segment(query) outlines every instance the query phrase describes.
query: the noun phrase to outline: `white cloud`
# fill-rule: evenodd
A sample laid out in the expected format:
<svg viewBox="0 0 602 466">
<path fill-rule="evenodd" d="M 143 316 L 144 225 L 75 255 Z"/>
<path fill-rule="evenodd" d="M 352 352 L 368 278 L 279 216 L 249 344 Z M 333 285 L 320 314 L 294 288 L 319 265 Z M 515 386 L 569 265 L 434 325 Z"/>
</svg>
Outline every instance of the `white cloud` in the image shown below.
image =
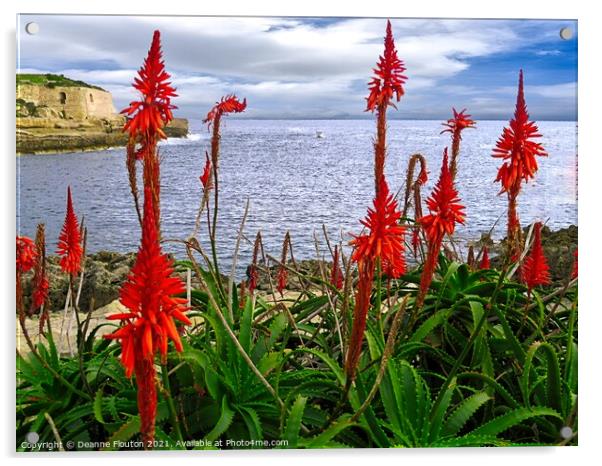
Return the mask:
<svg viewBox="0 0 602 466">
<path fill-rule="evenodd" d="M 165 61 L 179 95 L 176 104 L 190 113 L 213 104 L 221 95 L 234 92 L 253 101 L 257 111 L 272 114 L 279 103 L 292 115 L 319 110 L 322 115 L 327 111 L 333 114 L 361 114 L 371 71 L 382 51 L 385 19 L 346 19 L 328 23 L 288 18 L 174 17 L 119 17 L 43 16 L 35 18 L 41 25 L 41 33 L 36 36 L 22 36 L 21 55 L 23 62 L 40 70 L 57 72 L 101 86 L 113 93 L 118 108 L 136 96 L 130 84 L 147 51 L 154 28 L 161 30 Z M 426 90 L 442 90 L 449 85 L 446 81 L 470 68 L 471 59 L 489 56 L 535 43 L 542 37 L 530 34 L 526 22 L 519 28 L 516 22 L 495 21 L 439 20 L 404 19 L 392 21 L 398 51 L 407 68 L 406 103 L 426 103 Z M 454 95 L 472 96 L 477 92 L 473 86 L 453 85 L 447 89 Z M 555 90 L 542 88 L 539 92 L 542 97 Z M 562 88 L 555 91 L 567 93 L 568 89 Z"/>
</svg>

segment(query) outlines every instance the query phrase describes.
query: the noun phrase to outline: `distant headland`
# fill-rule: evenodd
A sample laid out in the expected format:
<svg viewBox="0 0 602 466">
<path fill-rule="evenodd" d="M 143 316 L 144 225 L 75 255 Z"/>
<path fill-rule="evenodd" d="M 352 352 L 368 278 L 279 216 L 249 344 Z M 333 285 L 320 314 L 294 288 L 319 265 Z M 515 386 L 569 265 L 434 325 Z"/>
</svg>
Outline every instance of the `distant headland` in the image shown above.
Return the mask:
<svg viewBox="0 0 602 466">
<path fill-rule="evenodd" d="M 16 74 L 16 154 L 32 154 L 86 151 L 127 145 L 127 134 L 121 131 L 126 117 L 116 112 L 111 94 L 102 88 L 80 81 L 73 80 L 62 75 L 46 74 Z M 186 137 L 188 133 L 188 120 L 176 117 L 166 128 L 165 132 L 170 137 Z"/>
</svg>

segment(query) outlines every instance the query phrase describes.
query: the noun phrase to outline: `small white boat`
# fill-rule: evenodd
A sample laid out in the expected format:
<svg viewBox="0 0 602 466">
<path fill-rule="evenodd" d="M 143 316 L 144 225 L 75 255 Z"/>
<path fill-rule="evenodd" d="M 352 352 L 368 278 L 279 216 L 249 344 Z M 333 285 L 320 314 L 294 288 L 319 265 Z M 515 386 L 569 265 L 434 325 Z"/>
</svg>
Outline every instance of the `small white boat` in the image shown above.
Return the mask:
<svg viewBox="0 0 602 466">
<path fill-rule="evenodd" d="M 325 137 L 323 131 L 316 131 L 316 137 L 320 139 Z"/>
</svg>

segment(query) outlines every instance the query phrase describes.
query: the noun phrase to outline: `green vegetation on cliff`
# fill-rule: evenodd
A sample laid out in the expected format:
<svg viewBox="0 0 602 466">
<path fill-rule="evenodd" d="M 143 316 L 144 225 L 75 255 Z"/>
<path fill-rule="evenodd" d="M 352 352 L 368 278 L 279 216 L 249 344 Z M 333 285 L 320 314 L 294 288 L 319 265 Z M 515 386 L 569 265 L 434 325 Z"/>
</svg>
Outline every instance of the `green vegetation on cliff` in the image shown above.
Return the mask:
<svg viewBox="0 0 602 466">
<path fill-rule="evenodd" d="M 16 76 L 16 85 L 25 84 L 38 85 L 50 88 L 57 87 L 85 87 L 105 91 L 100 87 L 89 84 L 85 82 L 68 78 L 63 75 L 57 75 L 48 73 L 46 74 L 18 73 Z"/>
</svg>

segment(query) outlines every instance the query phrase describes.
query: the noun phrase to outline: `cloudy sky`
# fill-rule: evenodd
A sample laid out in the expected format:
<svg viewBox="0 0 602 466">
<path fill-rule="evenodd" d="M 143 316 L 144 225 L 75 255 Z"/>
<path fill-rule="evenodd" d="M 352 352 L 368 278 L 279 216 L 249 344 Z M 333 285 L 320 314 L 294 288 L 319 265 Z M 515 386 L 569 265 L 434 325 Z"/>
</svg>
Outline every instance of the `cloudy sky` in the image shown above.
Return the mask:
<svg viewBox="0 0 602 466">
<path fill-rule="evenodd" d="M 231 92 L 248 99 L 247 118 L 364 118 L 369 116 L 364 112 L 368 81 L 383 46 L 382 42 L 386 24 L 386 19 L 305 18 L 159 17 L 107 16 L 60 16 L 22 15 L 19 20 L 20 44 L 18 68 L 23 72 L 53 72 L 101 86 L 111 92 L 118 111 L 136 96 L 130 85 L 148 50 L 154 29 L 161 30 L 165 60 L 179 96 L 174 102 L 179 107 L 178 116 L 200 119 L 220 96 Z M 508 119 L 513 110 L 518 70 L 524 68 L 527 101 L 532 118 L 540 120 L 576 120 L 577 64 L 577 24 L 573 21 L 548 21 L 394 19 L 392 23 L 397 49 L 407 68 L 406 94 L 391 118 L 443 119 L 448 117 L 452 107 L 465 108 L 477 119 Z M 32 21 L 39 23 L 39 33 L 32 36 L 23 32 L 25 24 Z M 571 27 L 576 38 L 566 41 L 558 36 L 562 27 Z"/>
</svg>

